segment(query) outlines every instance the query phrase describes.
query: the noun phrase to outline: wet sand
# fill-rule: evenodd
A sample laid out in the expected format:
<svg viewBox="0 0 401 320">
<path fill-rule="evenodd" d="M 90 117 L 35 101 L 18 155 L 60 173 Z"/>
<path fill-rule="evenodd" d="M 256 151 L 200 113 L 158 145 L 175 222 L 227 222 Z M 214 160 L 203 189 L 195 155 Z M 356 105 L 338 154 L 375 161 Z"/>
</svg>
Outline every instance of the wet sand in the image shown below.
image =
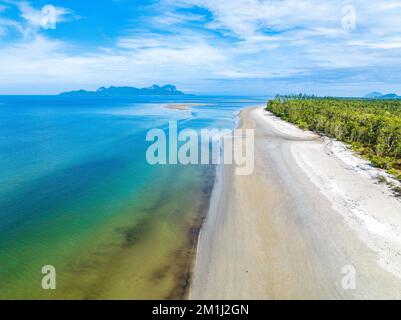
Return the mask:
<svg viewBox="0 0 401 320">
<path fill-rule="evenodd" d="M 401 271 L 401 203 L 388 193 L 385 186 L 377 184 L 356 165 L 351 164 L 322 138 L 312 133 L 304 132 L 257 108 L 243 110 L 240 115 L 240 127 L 255 129 L 255 170 L 250 176 L 235 176 L 235 166 L 221 166 L 213 193 L 207 218 L 200 232 L 195 266 L 190 291 L 190 298 L 195 299 L 344 299 L 401 298 L 401 279 L 397 271 Z M 342 285 L 346 270 L 355 269 L 355 289 L 348 289 Z"/>
</svg>

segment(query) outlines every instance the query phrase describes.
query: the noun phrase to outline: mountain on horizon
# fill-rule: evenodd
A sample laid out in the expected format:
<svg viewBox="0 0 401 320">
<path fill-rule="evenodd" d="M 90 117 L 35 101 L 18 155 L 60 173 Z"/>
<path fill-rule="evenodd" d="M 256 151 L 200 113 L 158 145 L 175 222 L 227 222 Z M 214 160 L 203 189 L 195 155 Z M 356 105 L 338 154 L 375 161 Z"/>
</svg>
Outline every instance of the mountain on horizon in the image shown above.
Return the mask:
<svg viewBox="0 0 401 320">
<path fill-rule="evenodd" d="M 371 92 L 364 96 L 364 98 L 376 98 L 382 96 L 383 94 L 379 92 L 375 91 L 374 91 L 372 92 Z"/>
<path fill-rule="evenodd" d="M 175 86 L 168 84 L 169 85 L 160 86 L 156 84 L 152 86 L 147 88 L 140 88 L 125 86 L 118 86 L 120 87 L 111 86 L 107 88 L 105 87 L 101 87 L 95 91 L 87 91 L 82 89 L 78 90 L 60 93 L 61 96 L 141 96 L 152 95 L 165 96 L 172 95 L 176 96 L 185 94 L 181 91 L 177 90 Z"/>
<path fill-rule="evenodd" d="M 379 92 L 372 92 L 364 96 L 364 98 L 373 99 L 401 99 L 401 97 L 394 93 L 383 94 Z"/>
</svg>

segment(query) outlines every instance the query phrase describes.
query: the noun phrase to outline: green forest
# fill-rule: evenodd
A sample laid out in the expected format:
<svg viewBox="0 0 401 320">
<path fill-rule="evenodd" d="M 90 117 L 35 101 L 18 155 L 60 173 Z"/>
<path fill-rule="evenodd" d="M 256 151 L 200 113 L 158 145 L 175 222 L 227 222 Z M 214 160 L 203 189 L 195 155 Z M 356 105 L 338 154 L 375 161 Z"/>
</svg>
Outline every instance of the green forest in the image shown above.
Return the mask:
<svg viewBox="0 0 401 320">
<path fill-rule="evenodd" d="M 324 98 L 311 97 L 301 95 L 297 96 L 279 96 L 268 102 L 267 109 L 277 116 L 302 128 L 331 137 L 347 143 L 360 154 L 371 161 L 373 165 L 385 169 L 401 181 L 401 100 L 378 100 L 356 99 Z"/>
</svg>

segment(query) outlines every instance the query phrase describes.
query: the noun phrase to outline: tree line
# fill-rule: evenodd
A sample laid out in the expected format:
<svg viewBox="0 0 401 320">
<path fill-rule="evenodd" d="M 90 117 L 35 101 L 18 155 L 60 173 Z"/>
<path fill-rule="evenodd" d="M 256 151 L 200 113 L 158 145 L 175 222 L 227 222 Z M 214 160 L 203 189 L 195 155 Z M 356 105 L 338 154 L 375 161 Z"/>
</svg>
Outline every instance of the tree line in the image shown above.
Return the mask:
<svg viewBox="0 0 401 320">
<path fill-rule="evenodd" d="M 267 109 L 282 119 L 295 124 L 301 128 L 323 134 L 349 144 L 357 151 L 367 158 L 376 166 L 387 170 L 401 180 L 401 100 L 378 100 L 331 98 L 319 98 L 312 96 L 298 95 L 279 96 L 268 102 Z"/>
</svg>

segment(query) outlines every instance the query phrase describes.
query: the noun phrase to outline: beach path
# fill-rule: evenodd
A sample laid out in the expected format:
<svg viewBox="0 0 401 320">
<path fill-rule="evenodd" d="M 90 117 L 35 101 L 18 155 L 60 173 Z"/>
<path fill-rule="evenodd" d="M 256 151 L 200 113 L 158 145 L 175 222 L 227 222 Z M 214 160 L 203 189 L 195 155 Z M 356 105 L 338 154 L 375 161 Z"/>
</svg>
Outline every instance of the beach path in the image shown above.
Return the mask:
<svg viewBox="0 0 401 320">
<path fill-rule="evenodd" d="M 302 131 L 278 119 L 261 108 L 243 109 L 240 115 L 240 128 L 255 129 L 255 168 L 252 174 L 247 176 L 235 176 L 235 165 L 224 165 L 218 175 L 208 215 L 201 230 L 190 292 L 190 299 L 344 299 L 401 298 L 401 203 L 381 186 L 346 164 L 332 152 L 326 142 L 315 134 Z"/>
</svg>

